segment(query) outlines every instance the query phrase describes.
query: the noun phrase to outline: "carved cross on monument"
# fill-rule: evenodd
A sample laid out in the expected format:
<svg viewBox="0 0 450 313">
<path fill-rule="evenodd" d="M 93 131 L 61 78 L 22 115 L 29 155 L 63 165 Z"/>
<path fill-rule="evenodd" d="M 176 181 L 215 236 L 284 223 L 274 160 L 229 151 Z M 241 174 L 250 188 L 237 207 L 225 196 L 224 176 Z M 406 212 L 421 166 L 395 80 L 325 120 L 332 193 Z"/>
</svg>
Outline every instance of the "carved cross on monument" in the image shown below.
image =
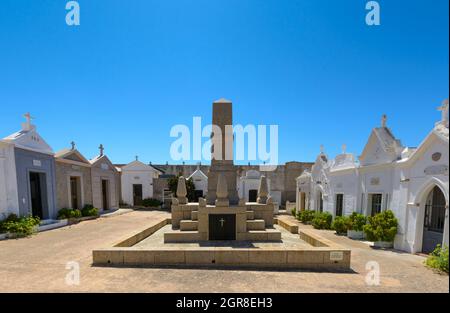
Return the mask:
<svg viewBox="0 0 450 313">
<path fill-rule="evenodd" d="M 221 224 L 222 229 L 223 228 L 225 220 L 222 218 L 219 220 Z"/>
<path fill-rule="evenodd" d="M 104 152 L 104 147 L 101 143 L 99 147 L 100 152 L 100 156 L 103 156 Z"/>
<path fill-rule="evenodd" d="M 75 143 L 73 140 L 71 143 L 71 150 L 75 150 Z"/>
<path fill-rule="evenodd" d="M 26 121 L 28 125 L 31 124 L 31 121 L 33 118 L 28 111 L 25 115 L 24 113 L 24 117 L 26 118 Z"/>
</svg>

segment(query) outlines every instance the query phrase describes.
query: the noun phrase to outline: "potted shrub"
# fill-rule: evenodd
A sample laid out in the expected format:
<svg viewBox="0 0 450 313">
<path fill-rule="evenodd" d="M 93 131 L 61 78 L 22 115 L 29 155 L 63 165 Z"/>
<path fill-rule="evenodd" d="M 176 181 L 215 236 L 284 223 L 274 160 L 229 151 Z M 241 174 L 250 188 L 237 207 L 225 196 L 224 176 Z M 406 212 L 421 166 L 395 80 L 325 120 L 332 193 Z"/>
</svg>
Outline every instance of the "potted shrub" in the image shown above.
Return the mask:
<svg viewBox="0 0 450 313">
<path fill-rule="evenodd" d="M 357 213 L 358 212 L 354 212 L 349 216 L 348 221 L 348 227 L 347 236 L 351 239 L 363 239 L 364 237 L 364 226 L 365 226 L 367 222 L 367 218 L 365 215 Z"/>
<path fill-rule="evenodd" d="M 306 224 L 310 224 L 312 221 L 315 215 L 315 211 L 309 210 L 305 210 L 303 211 L 297 212 L 297 219 L 303 223 Z"/>
<path fill-rule="evenodd" d="M 342 216 L 337 216 L 332 223 L 331 228 L 336 231 L 337 234 L 340 235 L 347 235 L 348 227 L 349 220 L 348 217 Z"/>
<path fill-rule="evenodd" d="M 81 211 L 81 215 L 84 217 L 97 217 L 99 215 L 99 211 L 98 209 L 91 205 L 85 205 Z"/>
<path fill-rule="evenodd" d="M 393 242 L 397 233 L 398 225 L 398 221 L 392 211 L 388 210 L 375 215 L 375 216 L 368 218 L 368 223 L 364 227 L 364 231 L 366 235 L 367 239 L 374 242 L 374 247 L 381 248 L 393 248 Z"/>
<path fill-rule="evenodd" d="M 317 212 L 314 217 L 312 221 L 312 224 L 315 229 L 331 229 L 332 217 L 332 215 L 328 212 Z"/>
</svg>

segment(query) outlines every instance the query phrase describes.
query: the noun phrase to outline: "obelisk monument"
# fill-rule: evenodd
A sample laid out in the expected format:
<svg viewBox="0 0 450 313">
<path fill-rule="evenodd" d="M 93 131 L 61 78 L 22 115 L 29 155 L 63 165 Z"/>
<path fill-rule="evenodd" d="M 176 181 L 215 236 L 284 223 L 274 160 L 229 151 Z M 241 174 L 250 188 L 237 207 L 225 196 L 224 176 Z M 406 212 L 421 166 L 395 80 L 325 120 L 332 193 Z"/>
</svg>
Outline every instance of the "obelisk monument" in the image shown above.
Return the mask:
<svg viewBox="0 0 450 313">
<path fill-rule="evenodd" d="M 216 192 L 219 174 L 224 174 L 228 188 L 228 197 L 230 205 L 237 205 L 239 201 L 236 185 L 237 183 L 237 175 L 233 160 L 233 149 L 234 141 L 232 127 L 233 123 L 232 116 L 232 102 L 225 99 L 221 99 L 213 102 L 213 113 L 212 120 L 213 128 L 211 136 L 212 146 L 212 151 L 211 166 L 208 175 L 208 184 L 207 203 L 214 206 L 217 196 Z M 215 127 L 217 131 L 214 130 Z"/>
</svg>

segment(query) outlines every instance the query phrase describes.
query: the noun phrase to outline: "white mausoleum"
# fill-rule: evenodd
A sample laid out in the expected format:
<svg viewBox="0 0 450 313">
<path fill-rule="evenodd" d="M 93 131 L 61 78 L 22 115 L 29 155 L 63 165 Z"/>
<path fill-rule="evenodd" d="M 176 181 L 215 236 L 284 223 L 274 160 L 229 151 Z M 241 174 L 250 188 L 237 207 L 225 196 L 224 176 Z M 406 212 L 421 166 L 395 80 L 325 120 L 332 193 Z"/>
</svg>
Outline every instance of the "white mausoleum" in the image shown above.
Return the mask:
<svg viewBox="0 0 450 313">
<path fill-rule="evenodd" d="M 333 216 L 346 215 L 357 212 L 370 216 L 385 210 L 392 210 L 399 221 L 399 230 L 394 244 L 395 248 L 413 253 L 420 252 L 430 253 L 438 243 L 448 245 L 449 239 L 448 206 L 449 202 L 449 137 L 448 100 L 438 109 L 443 112 L 441 119 L 417 148 L 404 147 L 387 126 L 387 117 L 383 116 L 381 126 L 373 129 L 358 162 L 352 154 L 346 152 L 345 145 L 341 154 L 330 160 L 322 149 L 316 160 L 311 172 L 304 172 L 297 180 L 296 208 L 330 212 Z"/>
<path fill-rule="evenodd" d="M 153 179 L 159 177 L 157 176 L 161 173 L 153 167 L 139 161 L 136 156 L 136 160 L 120 168 L 121 174 L 121 191 L 122 201 L 132 206 L 140 206 L 143 199 L 153 198 Z"/>
</svg>

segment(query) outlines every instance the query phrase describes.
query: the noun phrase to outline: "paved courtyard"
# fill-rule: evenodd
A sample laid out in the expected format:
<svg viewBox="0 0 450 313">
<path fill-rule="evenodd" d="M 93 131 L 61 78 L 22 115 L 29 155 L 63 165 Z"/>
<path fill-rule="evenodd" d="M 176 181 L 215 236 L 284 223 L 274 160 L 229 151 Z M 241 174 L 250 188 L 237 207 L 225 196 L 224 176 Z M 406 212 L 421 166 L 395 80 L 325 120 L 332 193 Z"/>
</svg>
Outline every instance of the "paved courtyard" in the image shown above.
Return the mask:
<svg viewBox="0 0 450 313">
<path fill-rule="evenodd" d="M 40 233 L 30 238 L 0 241 L 0 292 L 449 292 L 449 276 L 437 274 L 423 266 L 424 257 L 399 252 L 374 250 L 364 243 L 336 236 L 330 231 L 317 231 L 322 236 L 352 249 L 352 272 L 344 273 L 330 273 L 303 271 L 281 271 L 202 269 L 144 268 L 112 268 L 92 266 L 92 250 L 110 246 L 115 242 L 134 233 L 134 229 L 155 223 L 170 216 L 168 213 L 158 212 L 135 211 L 126 214 L 89 221 L 67 227 Z M 376 261 L 380 265 L 381 279 L 379 286 L 368 286 L 364 280 L 367 274 L 366 265 L 370 261 Z M 70 286 L 66 284 L 66 275 L 70 272 L 66 268 L 66 263 L 73 261 L 80 262 L 80 285 Z"/>
</svg>

